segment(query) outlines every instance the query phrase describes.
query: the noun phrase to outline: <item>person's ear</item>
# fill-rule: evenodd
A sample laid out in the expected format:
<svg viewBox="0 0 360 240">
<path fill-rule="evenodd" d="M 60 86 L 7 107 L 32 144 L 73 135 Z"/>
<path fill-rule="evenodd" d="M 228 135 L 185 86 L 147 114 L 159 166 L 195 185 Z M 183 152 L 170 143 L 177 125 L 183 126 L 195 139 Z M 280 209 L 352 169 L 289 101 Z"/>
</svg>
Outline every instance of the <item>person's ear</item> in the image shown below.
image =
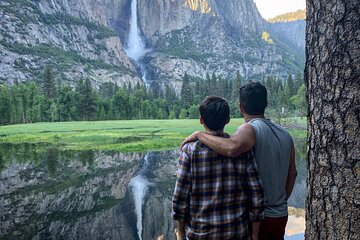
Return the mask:
<svg viewBox="0 0 360 240">
<path fill-rule="evenodd" d="M 230 121 L 230 116 L 229 116 L 226 123 L 227 125 Z"/>
<path fill-rule="evenodd" d="M 242 103 L 239 103 L 239 107 L 240 113 L 244 114 L 245 113 L 245 109 Z"/>
<path fill-rule="evenodd" d="M 204 124 L 204 121 L 202 117 L 200 117 L 200 124 Z"/>
</svg>

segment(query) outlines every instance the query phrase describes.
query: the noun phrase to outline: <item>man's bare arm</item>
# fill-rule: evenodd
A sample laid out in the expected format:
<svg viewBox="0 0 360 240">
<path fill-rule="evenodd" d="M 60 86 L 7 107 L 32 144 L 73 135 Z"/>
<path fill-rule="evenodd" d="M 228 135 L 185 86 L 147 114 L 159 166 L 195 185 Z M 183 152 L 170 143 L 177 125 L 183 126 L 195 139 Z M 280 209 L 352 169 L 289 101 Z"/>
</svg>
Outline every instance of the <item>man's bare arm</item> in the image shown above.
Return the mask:
<svg viewBox="0 0 360 240">
<path fill-rule="evenodd" d="M 225 138 L 211 135 L 204 132 L 197 132 L 196 136 L 200 141 L 202 143 L 206 145 L 215 151 L 225 156 L 232 157 L 236 157 L 243 153 L 248 151 L 255 145 L 256 139 L 255 132 L 253 128 L 250 124 L 242 124 L 237 130 L 234 134 L 229 137 L 231 138 Z"/>
<path fill-rule="evenodd" d="M 297 174 L 296 165 L 295 148 L 293 143 L 292 146 L 290 158 L 290 163 L 289 167 L 287 180 L 286 185 L 286 199 L 290 199 L 289 198 L 291 195 L 295 182 L 295 181 Z"/>
</svg>

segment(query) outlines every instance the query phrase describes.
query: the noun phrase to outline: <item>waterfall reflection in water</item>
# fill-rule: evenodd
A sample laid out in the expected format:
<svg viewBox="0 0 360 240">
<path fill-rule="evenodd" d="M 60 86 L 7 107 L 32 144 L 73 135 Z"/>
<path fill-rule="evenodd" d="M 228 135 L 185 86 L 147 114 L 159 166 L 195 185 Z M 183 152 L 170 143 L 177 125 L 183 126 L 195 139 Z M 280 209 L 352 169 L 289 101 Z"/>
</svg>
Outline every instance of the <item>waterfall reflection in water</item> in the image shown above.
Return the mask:
<svg viewBox="0 0 360 240">
<path fill-rule="evenodd" d="M 142 216 L 144 200 L 148 190 L 149 186 L 153 185 L 146 177 L 145 175 L 147 171 L 149 166 L 148 163 L 148 153 L 144 158 L 144 165 L 139 173 L 136 177 L 132 178 L 129 184 L 130 189 L 131 188 L 133 196 L 135 207 L 135 212 L 137 219 L 137 224 L 138 236 L 140 240 L 142 240 L 142 220 L 143 220 Z"/>
</svg>

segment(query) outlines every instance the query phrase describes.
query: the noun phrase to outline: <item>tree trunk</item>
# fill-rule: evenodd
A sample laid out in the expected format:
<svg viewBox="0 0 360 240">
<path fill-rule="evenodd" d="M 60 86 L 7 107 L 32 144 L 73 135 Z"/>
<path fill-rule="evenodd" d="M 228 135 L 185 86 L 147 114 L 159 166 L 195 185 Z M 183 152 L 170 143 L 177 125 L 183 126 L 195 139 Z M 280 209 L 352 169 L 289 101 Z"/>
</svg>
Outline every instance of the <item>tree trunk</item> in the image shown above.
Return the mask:
<svg viewBox="0 0 360 240">
<path fill-rule="evenodd" d="M 359 0 L 307 0 L 306 58 L 305 79 L 307 90 L 307 97 L 309 105 L 308 144 L 308 193 L 306 205 L 306 239 L 360 239 L 360 87 L 360 5 Z"/>
</svg>

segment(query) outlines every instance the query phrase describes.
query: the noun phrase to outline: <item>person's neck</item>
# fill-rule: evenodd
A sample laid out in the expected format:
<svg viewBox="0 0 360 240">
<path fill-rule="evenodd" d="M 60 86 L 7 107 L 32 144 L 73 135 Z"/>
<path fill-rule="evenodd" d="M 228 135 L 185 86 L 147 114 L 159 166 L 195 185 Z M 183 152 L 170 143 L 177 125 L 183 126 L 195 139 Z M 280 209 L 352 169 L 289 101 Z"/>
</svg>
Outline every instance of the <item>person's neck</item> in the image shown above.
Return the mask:
<svg viewBox="0 0 360 240">
<path fill-rule="evenodd" d="M 244 114 L 245 123 L 246 122 L 248 122 L 254 119 L 259 118 L 265 118 L 264 115 L 265 114 L 259 115 L 250 115 Z"/>
<path fill-rule="evenodd" d="M 208 128 L 204 125 L 205 132 L 212 135 L 220 135 L 224 134 L 224 128 L 216 131 L 212 130 Z"/>
</svg>

